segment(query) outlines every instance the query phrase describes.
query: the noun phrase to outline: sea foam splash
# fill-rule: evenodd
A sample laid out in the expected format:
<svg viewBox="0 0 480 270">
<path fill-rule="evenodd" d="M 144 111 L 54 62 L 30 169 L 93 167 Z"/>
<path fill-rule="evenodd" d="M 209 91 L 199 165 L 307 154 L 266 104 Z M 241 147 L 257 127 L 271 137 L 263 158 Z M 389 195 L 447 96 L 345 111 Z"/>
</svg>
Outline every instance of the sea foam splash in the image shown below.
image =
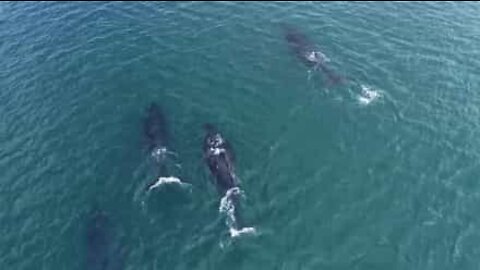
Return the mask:
<svg viewBox="0 0 480 270">
<path fill-rule="evenodd" d="M 381 97 L 381 93 L 378 91 L 370 87 L 365 85 L 361 85 L 361 93 L 358 97 L 358 102 L 362 105 L 368 105 L 374 101 Z"/>
<path fill-rule="evenodd" d="M 239 230 L 233 229 L 235 228 L 230 228 L 230 234 L 232 238 L 235 238 L 244 235 L 255 235 L 257 232 L 255 228 L 253 227 L 244 227 Z"/>
<path fill-rule="evenodd" d="M 159 177 L 157 181 L 148 188 L 149 191 L 158 187 L 168 184 L 176 184 L 182 187 L 188 187 L 191 185 L 181 181 L 180 179 L 176 177 L 171 176 L 169 177 Z"/>
<path fill-rule="evenodd" d="M 249 235 L 256 234 L 256 229 L 253 227 L 244 227 L 237 230 L 237 223 L 235 211 L 236 211 L 234 200 L 233 196 L 244 196 L 243 192 L 238 186 L 233 188 L 229 189 L 221 199 L 219 208 L 219 212 L 226 215 L 226 225 L 228 226 L 231 238 L 235 238 L 244 235 Z"/>
</svg>

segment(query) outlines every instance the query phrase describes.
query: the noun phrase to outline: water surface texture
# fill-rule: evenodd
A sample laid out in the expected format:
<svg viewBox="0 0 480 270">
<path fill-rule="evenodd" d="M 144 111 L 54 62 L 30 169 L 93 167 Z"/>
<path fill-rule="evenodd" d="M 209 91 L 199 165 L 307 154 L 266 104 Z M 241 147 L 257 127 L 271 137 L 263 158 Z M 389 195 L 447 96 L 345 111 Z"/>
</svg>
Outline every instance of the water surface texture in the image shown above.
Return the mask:
<svg viewBox="0 0 480 270">
<path fill-rule="evenodd" d="M 472 270 L 480 268 L 480 5 L 474 3 L 125 3 L 2 2 L 0 12 L 0 269 L 331 269 Z M 257 234 L 231 239 L 218 208 L 220 200 L 202 156 L 203 123 L 214 123 L 235 148 L 237 173 L 245 196 L 241 210 L 247 224 L 256 228 Z M 192 186 L 188 190 L 167 186 L 145 193 L 145 188 L 157 174 L 145 145 L 142 120 L 151 101 L 160 105 L 168 122 L 170 148 L 178 154 L 176 176 Z M 291 24 L 317 44 L 330 70 L 346 79 L 344 84 L 330 85 L 319 70 L 309 70 L 289 49 L 280 25 Z M 88 265 L 100 261 L 109 261 L 100 265 Z M 103 257 L 89 259 L 93 253 Z"/>
</svg>

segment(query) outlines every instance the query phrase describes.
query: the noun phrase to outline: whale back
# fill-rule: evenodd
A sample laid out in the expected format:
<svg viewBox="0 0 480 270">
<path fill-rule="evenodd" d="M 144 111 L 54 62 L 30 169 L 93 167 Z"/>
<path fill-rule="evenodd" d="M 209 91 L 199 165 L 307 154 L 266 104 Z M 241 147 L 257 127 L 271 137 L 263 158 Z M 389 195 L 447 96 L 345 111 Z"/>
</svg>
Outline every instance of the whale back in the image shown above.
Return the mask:
<svg viewBox="0 0 480 270">
<path fill-rule="evenodd" d="M 149 145 L 149 149 L 151 150 L 155 148 L 162 147 L 166 146 L 168 142 L 168 129 L 166 121 L 163 113 L 161 109 L 157 104 L 152 102 L 149 106 L 146 111 L 146 116 L 144 122 L 144 133 Z"/>
<path fill-rule="evenodd" d="M 218 132 L 217 128 L 210 124 L 206 124 L 205 126 L 206 133 L 203 145 L 203 150 L 207 164 L 211 173 L 215 178 L 215 183 L 220 193 L 224 194 L 229 189 L 238 186 L 238 182 L 235 175 L 234 161 L 235 161 L 233 150 L 229 142 Z"/>
</svg>

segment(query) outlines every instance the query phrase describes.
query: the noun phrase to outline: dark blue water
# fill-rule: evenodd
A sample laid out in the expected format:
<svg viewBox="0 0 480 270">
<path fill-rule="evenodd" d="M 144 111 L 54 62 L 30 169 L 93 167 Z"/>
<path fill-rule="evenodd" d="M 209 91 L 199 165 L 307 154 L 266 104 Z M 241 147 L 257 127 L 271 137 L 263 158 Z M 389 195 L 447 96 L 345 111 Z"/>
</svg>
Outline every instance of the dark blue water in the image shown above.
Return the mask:
<svg viewBox="0 0 480 270">
<path fill-rule="evenodd" d="M 422 269 L 478 269 L 480 265 L 480 125 L 480 5 L 473 3 L 62 3 L 3 2 L 0 8 L 0 269 Z M 220 200 L 202 155 L 203 123 L 214 122 L 235 148 L 237 173 L 245 195 L 241 212 L 248 224 L 255 227 L 258 234 L 232 238 L 219 211 Z M 148 104 L 156 101 L 165 113 L 171 138 L 170 147 L 178 154 L 176 176 L 191 184 L 190 190 L 166 186 L 147 194 L 144 187 L 156 177 L 144 140 L 142 121 Z M 325 75 L 302 64 L 289 49 L 280 25 L 285 22 L 293 25 L 321 49 L 329 69 L 346 79 L 344 84 L 330 85 Z M 97 253 L 97 261 L 88 259 Z"/>
</svg>

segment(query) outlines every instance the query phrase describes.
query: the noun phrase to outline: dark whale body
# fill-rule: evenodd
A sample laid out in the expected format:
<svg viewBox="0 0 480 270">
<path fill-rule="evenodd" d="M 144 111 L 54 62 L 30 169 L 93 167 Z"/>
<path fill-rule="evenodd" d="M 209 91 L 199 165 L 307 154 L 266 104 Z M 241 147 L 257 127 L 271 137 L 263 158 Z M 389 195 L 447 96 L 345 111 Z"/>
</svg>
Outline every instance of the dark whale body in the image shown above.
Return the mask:
<svg viewBox="0 0 480 270">
<path fill-rule="evenodd" d="M 144 122 L 144 133 L 147 140 L 149 150 L 152 151 L 156 149 L 162 148 L 167 146 L 168 142 L 168 133 L 167 124 L 163 113 L 160 107 L 156 103 L 152 102 L 149 106 L 146 111 L 146 116 Z"/>
<path fill-rule="evenodd" d="M 101 210 L 98 206 L 94 205 L 88 215 L 85 231 L 86 253 L 85 269 L 90 270 L 119 270 L 124 269 L 125 255 L 125 250 L 121 250 L 115 242 L 115 233 L 113 224 L 107 213 Z"/>
<path fill-rule="evenodd" d="M 238 186 L 238 181 L 235 174 L 234 162 L 235 160 L 233 150 L 230 144 L 217 130 L 212 124 L 207 124 L 204 126 L 206 133 L 203 143 L 203 151 L 206 162 L 210 171 L 214 177 L 216 186 L 219 192 L 223 195 L 230 189 Z"/>
<path fill-rule="evenodd" d="M 290 25 L 284 24 L 282 26 L 284 33 L 285 38 L 291 50 L 299 60 L 301 60 L 307 67 L 322 71 L 322 72 L 326 77 L 328 79 L 329 83 L 335 85 L 344 82 L 344 78 L 334 72 L 334 71 L 327 67 L 326 63 L 328 60 L 319 49 L 317 45 L 311 41 L 308 37 L 297 29 Z"/>
<path fill-rule="evenodd" d="M 173 153 L 168 150 L 169 139 L 169 135 L 167 123 L 163 112 L 159 105 L 153 102 L 152 101 L 146 110 L 146 114 L 144 120 L 143 126 L 144 130 L 144 135 L 147 143 L 148 151 L 155 163 L 156 168 L 158 172 L 157 173 L 156 177 L 165 176 L 168 174 L 167 169 L 167 156 Z"/>
</svg>

